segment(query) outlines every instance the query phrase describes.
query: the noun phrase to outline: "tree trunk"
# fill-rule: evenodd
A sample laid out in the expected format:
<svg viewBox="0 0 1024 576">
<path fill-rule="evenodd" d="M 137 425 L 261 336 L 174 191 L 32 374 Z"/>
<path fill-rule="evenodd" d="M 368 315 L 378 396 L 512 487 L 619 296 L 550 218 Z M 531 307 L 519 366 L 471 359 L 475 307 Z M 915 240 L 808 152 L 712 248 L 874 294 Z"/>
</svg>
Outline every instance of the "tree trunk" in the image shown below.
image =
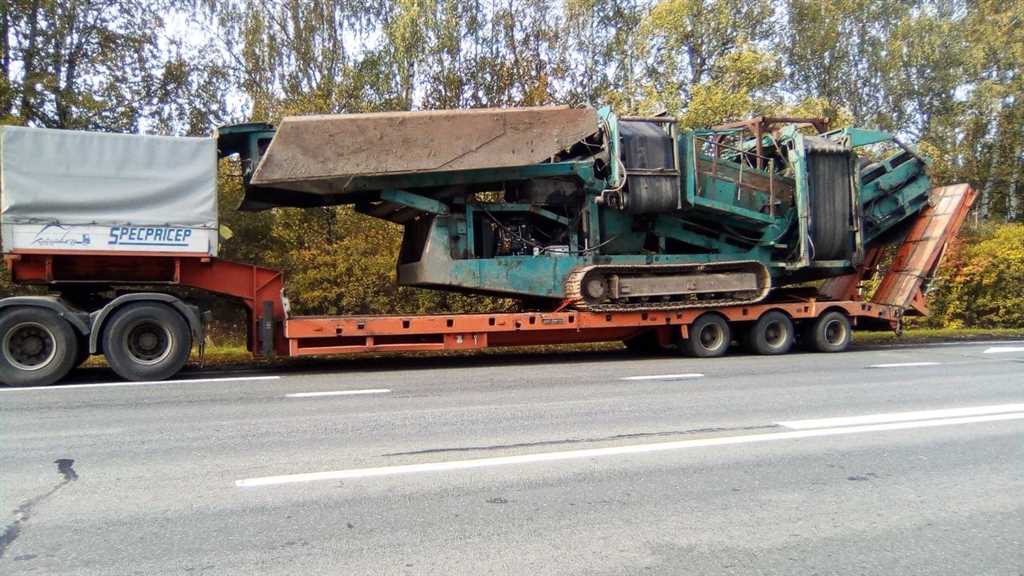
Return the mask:
<svg viewBox="0 0 1024 576">
<path fill-rule="evenodd" d="M 40 8 L 40 0 L 32 0 L 31 6 L 28 17 L 28 36 L 23 58 L 23 82 L 21 98 L 19 109 L 19 116 L 25 124 L 36 116 L 33 102 L 35 94 L 36 61 L 38 46 L 38 20 Z"/>
<path fill-rule="evenodd" d="M 11 113 L 12 100 L 13 95 L 11 90 L 10 73 L 10 48 L 9 39 L 10 17 L 10 0 L 0 0 L 0 91 L 0 117 L 6 116 Z"/>
</svg>

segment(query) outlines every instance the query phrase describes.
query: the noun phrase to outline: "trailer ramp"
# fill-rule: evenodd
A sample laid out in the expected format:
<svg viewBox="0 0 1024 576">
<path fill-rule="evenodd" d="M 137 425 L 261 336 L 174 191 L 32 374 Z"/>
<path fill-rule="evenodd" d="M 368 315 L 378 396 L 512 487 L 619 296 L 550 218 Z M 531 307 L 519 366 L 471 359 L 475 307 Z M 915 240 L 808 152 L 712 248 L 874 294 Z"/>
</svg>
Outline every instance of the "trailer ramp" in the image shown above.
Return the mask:
<svg viewBox="0 0 1024 576">
<path fill-rule="evenodd" d="M 872 299 L 872 303 L 896 306 L 920 315 L 927 315 L 927 309 L 924 291 L 925 284 L 933 275 L 940 262 L 948 242 L 957 235 L 976 197 L 976 192 L 966 183 L 932 189 L 929 206 L 917 218 L 900 248 L 889 270 L 883 278 Z"/>
<path fill-rule="evenodd" d="M 957 235 L 976 197 L 976 192 L 966 183 L 932 189 L 928 205 L 914 220 L 889 270 L 883 277 L 871 300 L 873 304 L 892 306 L 913 315 L 924 315 L 928 314 L 924 292 L 925 284 L 934 274 L 948 242 Z M 882 253 L 882 244 L 874 243 L 866 249 L 864 260 L 856 273 L 828 279 L 819 290 L 819 294 L 826 299 L 839 300 L 859 300 L 859 283 L 870 279 L 876 272 Z"/>
</svg>

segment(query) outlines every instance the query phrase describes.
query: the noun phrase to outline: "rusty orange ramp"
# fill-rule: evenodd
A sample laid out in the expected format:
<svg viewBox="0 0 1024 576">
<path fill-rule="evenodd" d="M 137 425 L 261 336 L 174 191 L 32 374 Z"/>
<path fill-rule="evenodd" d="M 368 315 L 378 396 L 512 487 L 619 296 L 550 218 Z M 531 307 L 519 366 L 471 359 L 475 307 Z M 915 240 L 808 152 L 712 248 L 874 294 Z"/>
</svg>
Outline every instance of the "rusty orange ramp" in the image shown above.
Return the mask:
<svg viewBox="0 0 1024 576">
<path fill-rule="evenodd" d="M 976 197 L 975 191 L 966 183 L 932 189 L 930 205 L 918 216 L 898 252 L 889 270 L 882 279 L 872 299 L 872 303 L 895 306 L 914 311 L 920 314 L 927 314 L 927 307 L 922 289 L 926 281 L 933 275 L 948 242 L 957 235 Z"/>
<path fill-rule="evenodd" d="M 424 111 L 287 117 L 281 123 L 251 180 L 251 185 L 324 195 L 344 194 L 352 189 L 352 181 L 358 178 L 383 177 L 427 173 L 526 166 L 547 160 L 599 131 L 598 113 L 591 108 L 547 107 Z"/>
</svg>

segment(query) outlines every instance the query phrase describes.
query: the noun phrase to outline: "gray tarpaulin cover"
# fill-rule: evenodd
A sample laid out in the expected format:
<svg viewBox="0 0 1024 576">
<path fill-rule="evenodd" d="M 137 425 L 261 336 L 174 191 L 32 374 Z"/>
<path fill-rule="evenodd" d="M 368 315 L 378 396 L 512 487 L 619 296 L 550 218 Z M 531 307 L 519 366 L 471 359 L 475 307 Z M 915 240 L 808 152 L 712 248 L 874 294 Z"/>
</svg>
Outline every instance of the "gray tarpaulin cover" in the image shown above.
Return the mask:
<svg viewBox="0 0 1024 576">
<path fill-rule="evenodd" d="M 191 241 L 210 236 L 208 251 L 216 252 L 217 204 L 217 155 L 215 139 L 118 134 L 17 127 L 3 127 L 0 131 L 0 178 L 2 182 L 2 220 L 4 227 L 5 250 L 15 227 L 43 224 L 58 225 L 67 230 L 88 226 L 94 230 L 100 227 L 171 227 L 191 230 Z M 167 234 L 149 232 L 149 238 L 163 238 Z M 113 242 L 103 242 L 102 246 L 119 249 Z M 144 234 L 132 231 L 132 235 L 145 239 Z"/>
<path fill-rule="evenodd" d="M 2 209 L 4 219 L 12 222 L 29 221 L 59 222 L 68 224 L 135 225 L 172 225 L 209 228 L 217 227 L 217 160 L 215 139 L 116 134 L 4 126 L 2 130 Z"/>
</svg>

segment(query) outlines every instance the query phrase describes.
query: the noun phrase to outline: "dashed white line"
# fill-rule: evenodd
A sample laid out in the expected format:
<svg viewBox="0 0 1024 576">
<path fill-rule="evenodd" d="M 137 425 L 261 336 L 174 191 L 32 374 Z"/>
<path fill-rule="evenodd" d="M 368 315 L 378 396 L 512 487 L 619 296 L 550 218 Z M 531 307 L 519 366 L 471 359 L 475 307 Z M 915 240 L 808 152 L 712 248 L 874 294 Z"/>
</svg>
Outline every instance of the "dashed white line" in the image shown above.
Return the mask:
<svg viewBox="0 0 1024 576">
<path fill-rule="evenodd" d="M 286 398 L 307 398 L 318 397 L 341 396 L 357 395 L 380 394 L 390 393 L 391 389 L 362 389 L 358 390 L 340 390 L 332 391 L 310 392 L 285 394 Z"/>
<path fill-rule="evenodd" d="M 777 422 L 777 424 L 791 429 L 799 430 L 898 422 L 903 422 L 947 418 L 998 414 L 1020 412 L 1024 412 L 1024 403 L 1007 404 L 904 412 L 871 414 L 867 415 L 799 420 Z"/>
<path fill-rule="evenodd" d="M 756 443 L 885 431 L 958 425 L 976 423 L 1024 419 L 1024 413 L 1011 413 L 980 416 L 833 428 L 782 432 L 645 444 L 489 458 L 329 471 L 249 478 L 237 480 L 234 484 L 239 487 L 253 487 L 332 480 L 348 480 L 419 473 L 427 473 L 546 462 L 552 462 L 681 450 L 685 449 Z"/>
<path fill-rule="evenodd" d="M 669 380 L 686 379 L 701 378 L 705 375 L 701 373 L 685 373 L 681 374 L 646 375 L 638 376 L 621 377 L 621 380 L 630 381 L 661 380 Z"/>
<path fill-rule="evenodd" d="M 75 384 L 68 384 L 56 386 L 0 388 L 0 392 L 11 392 L 67 390 L 113 387 L 144 386 L 176 384 L 212 383 L 223 382 L 277 380 L 281 376 L 247 376 L 242 377 L 202 378 L 153 381 L 130 381 L 99 383 Z"/>
<path fill-rule="evenodd" d="M 887 368 L 910 367 L 919 367 L 940 365 L 940 362 L 906 362 L 904 363 L 889 363 L 870 365 L 869 368 Z"/>
<path fill-rule="evenodd" d="M 1020 352 L 1024 352 L 1024 347 L 989 347 L 982 353 L 987 354 L 1010 353 Z"/>
</svg>

